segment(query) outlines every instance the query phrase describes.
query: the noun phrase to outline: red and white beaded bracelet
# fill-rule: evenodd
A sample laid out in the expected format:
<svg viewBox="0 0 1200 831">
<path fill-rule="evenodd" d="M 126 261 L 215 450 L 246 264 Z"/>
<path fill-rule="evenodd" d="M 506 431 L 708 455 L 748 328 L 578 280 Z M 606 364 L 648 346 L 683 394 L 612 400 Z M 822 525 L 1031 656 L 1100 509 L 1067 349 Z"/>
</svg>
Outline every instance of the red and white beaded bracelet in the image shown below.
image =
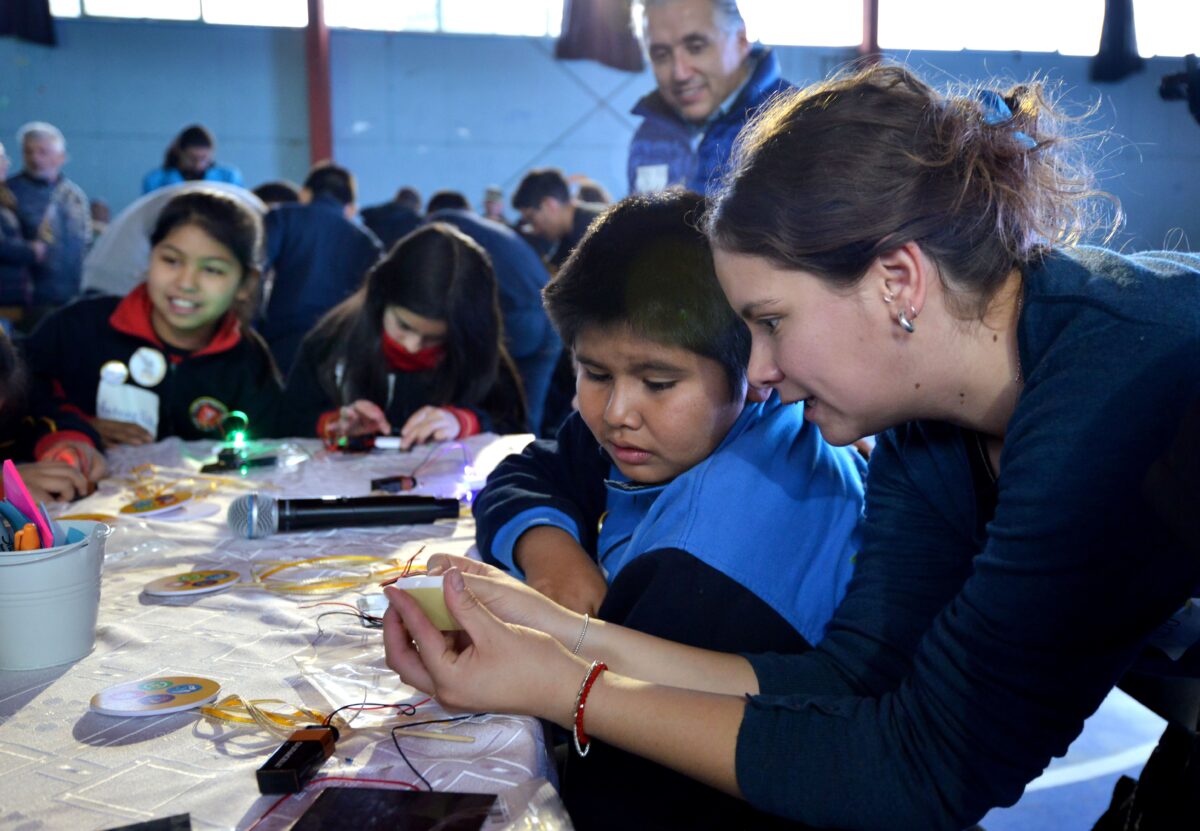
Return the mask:
<svg viewBox="0 0 1200 831">
<path fill-rule="evenodd" d="M 584 730 L 584 711 L 587 697 L 598 676 L 609 667 L 603 662 L 596 659 L 591 665 L 576 696 L 574 711 L 573 734 L 574 747 L 580 757 L 585 757 L 590 749 L 590 741 Z"/>
</svg>

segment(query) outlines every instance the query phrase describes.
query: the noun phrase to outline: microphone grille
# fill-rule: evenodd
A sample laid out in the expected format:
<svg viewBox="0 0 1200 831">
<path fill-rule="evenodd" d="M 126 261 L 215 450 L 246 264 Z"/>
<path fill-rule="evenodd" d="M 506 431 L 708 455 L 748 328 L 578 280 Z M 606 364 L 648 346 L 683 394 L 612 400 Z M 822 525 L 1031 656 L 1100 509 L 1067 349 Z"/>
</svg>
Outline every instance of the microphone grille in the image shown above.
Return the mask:
<svg viewBox="0 0 1200 831">
<path fill-rule="evenodd" d="M 237 537 L 251 539 L 266 537 L 278 531 L 278 511 L 275 498 L 253 493 L 238 498 L 231 503 L 227 515 L 227 524 Z"/>
</svg>

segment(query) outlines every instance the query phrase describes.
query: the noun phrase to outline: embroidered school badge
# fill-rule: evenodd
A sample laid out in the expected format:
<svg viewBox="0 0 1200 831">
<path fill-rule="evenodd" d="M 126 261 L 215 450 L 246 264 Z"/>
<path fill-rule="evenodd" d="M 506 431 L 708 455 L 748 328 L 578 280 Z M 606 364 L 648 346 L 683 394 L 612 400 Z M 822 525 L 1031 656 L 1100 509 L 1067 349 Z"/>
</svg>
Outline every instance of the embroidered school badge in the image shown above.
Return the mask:
<svg viewBox="0 0 1200 831">
<path fill-rule="evenodd" d="M 189 415 L 194 426 L 198 429 L 204 431 L 214 431 L 218 430 L 223 420 L 229 413 L 228 407 L 215 398 L 204 396 L 198 398 L 192 402 L 189 408 Z"/>
</svg>

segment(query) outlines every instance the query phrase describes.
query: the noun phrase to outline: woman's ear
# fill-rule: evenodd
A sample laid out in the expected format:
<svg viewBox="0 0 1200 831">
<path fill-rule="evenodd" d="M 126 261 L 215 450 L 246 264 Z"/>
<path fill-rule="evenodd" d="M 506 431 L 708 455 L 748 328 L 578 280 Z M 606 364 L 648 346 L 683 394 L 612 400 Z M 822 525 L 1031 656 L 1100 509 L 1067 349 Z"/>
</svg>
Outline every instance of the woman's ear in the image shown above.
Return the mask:
<svg viewBox="0 0 1200 831">
<path fill-rule="evenodd" d="M 894 319 L 902 318 L 910 324 L 920 315 L 926 303 L 930 280 L 937 279 L 935 266 L 916 241 L 911 241 L 886 252 L 878 257 L 868 271 L 869 286 L 880 302 L 889 306 L 889 315 Z"/>
</svg>

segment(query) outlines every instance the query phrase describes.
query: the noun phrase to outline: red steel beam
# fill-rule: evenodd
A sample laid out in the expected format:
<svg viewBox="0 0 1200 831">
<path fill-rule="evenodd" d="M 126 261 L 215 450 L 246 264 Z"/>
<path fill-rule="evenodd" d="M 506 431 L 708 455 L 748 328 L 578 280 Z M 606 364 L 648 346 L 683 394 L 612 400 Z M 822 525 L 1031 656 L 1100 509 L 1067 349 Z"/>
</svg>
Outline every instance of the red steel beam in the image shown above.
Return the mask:
<svg viewBox="0 0 1200 831">
<path fill-rule="evenodd" d="M 878 40 L 879 0 L 863 0 L 863 38 L 858 50 L 861 57 L 867 62 L 876 63 L 882 58 Z"/>
<path fill-rule="evenodd" d="M 312 164 L 333 158 L 330 57 L 329 52 L 329 33 L 323 13 L 323 0 L 308 0 L 308 23 L 306 29 L 306 57 L 310 159 Z"/>
</svg>

